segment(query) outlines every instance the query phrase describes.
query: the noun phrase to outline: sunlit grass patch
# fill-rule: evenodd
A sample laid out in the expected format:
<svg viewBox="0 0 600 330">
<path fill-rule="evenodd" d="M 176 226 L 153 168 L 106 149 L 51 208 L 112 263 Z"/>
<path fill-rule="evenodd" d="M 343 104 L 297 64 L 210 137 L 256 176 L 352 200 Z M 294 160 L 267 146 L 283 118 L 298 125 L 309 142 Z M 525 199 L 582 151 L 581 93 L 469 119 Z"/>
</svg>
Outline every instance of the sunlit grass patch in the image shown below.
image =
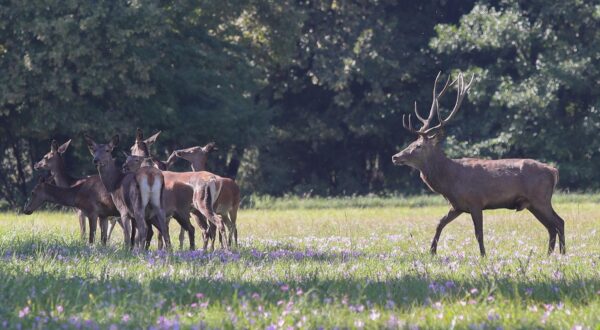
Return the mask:
<svg viewBox="0 0 600 330">
<path fill-rule="evenodd" d="M 238 218 L 241 246 L 236 251 L 207 253 L 200 251 L 176 250 L 170 253 L 154 250 L 135 254 L 122 247 L 122 232 L 117 228 L 108 246 L 88 245 L 80 239 L 75 213 L 36 213 L 31 216 L 4 214 L 0 217 L 0 312 L 0 325 L 4 328 L 138 328 L 142 327 L 277 328 L 359 327 L 420 328 L 570 328 L 574 326 L 595 327 L 600 321 L 597 311 L 600 306 L 600 245 L 597 230 L 600 213 L 593 203 L 558 202 L 555 207 L 566 221 L 567 255 L 546 255 L 548 233 L 530 213 L 501 210 L 484 213 L 484 229 L 488 258 L 480 258 L 470 218 L 464 214 L 445 229 L 439 244 L 439 256 L 429 256 L 428 249 L 438 219 L 448 210 L 446 205 L 389 207 L 278 209 L 243 210 Z M 171 230 L 175 234 L 178 226 L 172 221 Z"/>
</svg>

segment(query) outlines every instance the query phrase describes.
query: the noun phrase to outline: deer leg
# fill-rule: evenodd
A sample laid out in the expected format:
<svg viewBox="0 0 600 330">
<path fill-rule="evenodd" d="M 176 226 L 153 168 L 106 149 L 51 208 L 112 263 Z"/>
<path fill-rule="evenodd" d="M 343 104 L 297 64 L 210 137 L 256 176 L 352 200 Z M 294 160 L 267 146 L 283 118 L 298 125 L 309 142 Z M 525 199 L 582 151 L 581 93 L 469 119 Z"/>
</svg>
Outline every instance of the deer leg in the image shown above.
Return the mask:
<svg viewBox="0 0 600 330">
<path fill-rule="evenodd" d="M 113 231 L 116 225 L 116 221 L 114 217 L 110 217 L 108 221 L 108 229 L 107 240 L 110 240 Z"/>
<path fill-rule="evenodd" d="M 195 250 L 195 229 L 191 223 L 189 217 L 189 213 L 183 216 L 176 213 L 175 212 L 174 217 L 177 220 L 181 227 L 179 238 L 180 244 L 180 249 L 183 249 L 183 245 L 185 237 L 185 232 L 187 231 L 189 236 L 190 242 L 190 250 Z"/>
<path fill-rule="evenodd" d="M 562 229 L 563 236 L 563 245 L 564 243 L 564 222 L 561 218 L 557 216 L 553 209 L 551 207 L 547 210 L 544 210 L 544 208 L 530 207 L 529 210 L 546 228 L 549 234 L 549 240 L 548 253 L 549 255 L 553 253 L 555 248 L 556 243 L 556 239 L 557 233 L 560 238 L 560 230 Z M 561 229 L 560 223 L 562 220 L 562 227 Z M 562 253 L 564 246 L 563 246 L 560 253 Z"/>
<path fill-rule="evenodd" d="M 233 235 L 235 243 L 235 247 L 238 248 L 238 240 L 237 223 L 236 225 L 237 217 L 237 209 L 232 209 L 229 213 L 229 217 L 233 226 Z"/>
<path fill-rule="evenodd" d="M 154 234 L 153 230 L 151 225 L 149 223 L 146 235 L 145 250 L 149 250 L 151 243 L 152 238 Z M 159 242 L 160 240 L 160 233 L 159 235 Z"/>
<path fill-rule="evenodd" d="M 206 251 L 208 246 L 208 238 L 209 240 L 208 232 L 209 224 L 206 219 L 197 209 L 193 208 L 192 210 L 191 208 L 191 216 L 199 227 L 200 227 L 202 236 L 203 244 L 203 251 Z"/>
<path fill-rule="evenodd" d="M 101 242 L 103 246 L 106 246 L 108 237 L 107 229 L 108 225 L 108 221 L 107 217 L 102 217 L 98 220 L 100 220 Z"/>
<path fill-rule="evenodd" d="M 564 229 L 565 221 L 555 212 L 553 208 L 552 207 L 552 212 L 556 220 L 555 221 L 556 228 L 558 232 L 559 240 L 559 245 L 560 253 L 564 255 L 565 253 L 566 255 L 566 246 L 565 242 Z"/>
<path fill-rule="evenodd" d="M 223 220 L 223 222 L 227 228 L 228 233 L 227 240 L 228 247 L 230 248 L 232 247 L 234 231 L 234 225 L 229 217 L 230 216 L 226 213 L 221 216 Z"/>
<path fill-rule="evenodd" d="M 155 216 L 154 218 L 153 216 L 152 221 L 155 225 L 159 231 L 158 236 L 158 241 L 157 246 L 158 250 L 162 250 L 164 247 L 164 239 L 161 231 L 157 224 L 157 220 Z"/>
<path fill-rule="evenodd" d="M 471 215 L 474 225 L 475 231 L 475 235 L 478 242 L 481 256 L 485 256 L 486 254 L 484 245 L 483 232 L 483 219 L 482 210 L 471 210 Z"/>
<path fill-rule="evenodd" d="M 97 227 L 97 216 L 93 215 L 89 215 L 88 217 L 89 221 L 89 244 L 93 244 Z"/>
<path fill-rule="evenodd" d="M 135 245 L 138 250 L 144 247 L 145 246 L 145 242 L 147 235 L 147 225 L 144 217 L 144 213 L 143 209 L 139 211 L 138 211 L 134 217 L 135 217 L 135 226 L 137 230 L 137 234 L 135 236 Z"/>
<path fill-rule="evenodd" d="M 430 250 L 431 254 L 435 255 L 437 252 L 437 246 L 441 233 L 445 226 L 451 222 L 455 219 L 461 214 L 462 214 L 462 211 L 459 211 L 452 209 L 448 211 L 447 215 L 440 219 L 436 229 L 436 232 L 432 242 Z"/>
<path fill-rule="evenodd" d="M 80 235 L 82 240 L 85 240 L 86 236 L 86 217 L 81 210 L 77 210 L 77 212 L 80 228 Z"/>
</svg>

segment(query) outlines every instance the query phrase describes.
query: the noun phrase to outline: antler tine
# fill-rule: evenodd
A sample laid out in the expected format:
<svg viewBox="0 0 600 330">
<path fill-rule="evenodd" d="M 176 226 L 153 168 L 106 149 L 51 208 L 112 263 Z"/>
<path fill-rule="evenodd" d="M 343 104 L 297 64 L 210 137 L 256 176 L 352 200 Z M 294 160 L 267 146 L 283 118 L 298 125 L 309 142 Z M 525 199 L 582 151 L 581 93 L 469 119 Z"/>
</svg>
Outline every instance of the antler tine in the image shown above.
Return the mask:
<svg viewBox="0 0 600 330">
<path fill-rule="evenodd" d="M 403 115 L 402 119 L 404 128 L 410 132 L 416 134 L 420 134 L 420 132 L 414 129 L 412 125 L 412 118 L 410 114 L 408 115 L 409 116 Z"/>
<path fill-rule="evenodd" d="M 469 83 L 465 85 L 464 81 L 464 77 L 462 73 L 459 73 L 458 76 L 450 85 L 457 83 L 457 97 L 456 102 L 453 109 L 450 114 L 446 119 L 443 119 L 440 113 L 439 108 L 439 103 L 437 97 L 432 105 L 432 109 L 435 109 L 439 122 L 437 126 L 429 128 L 425 130 L 421 130 L 423 134 L 428 134 L 435 130 L 442 128 L 451 120 L 452 120 L 457 113 L 461 105 L 464 98 L 468 92 L 473 82 L 474 78 L 474 74 L 473 74 Z"/>
<path fill-rule="evenodd" d="M 427 123 L 426 119 L 425 119 L 421 116 L 420 115 L 417 108 L 417 103 L 415 100 L 414 107 L 415 114 L 418 120 L 420 121 L 425 125 Z"/>
<path fill-rule="evenodd" d="M 468 92 L 470 88 L 474 78 L 474 73 L 471 79 L 468 84 L 465 85 L 463 73 L 459 73 L 458 79 L 457 96 L 456 102 L 453 109 L 450 114 L 446 119 L 440 120 L 441 126 L 445 125 L 448 121 L 452 120 L 458 111 L 461 105 L 464 98 Z"/>
</svg>

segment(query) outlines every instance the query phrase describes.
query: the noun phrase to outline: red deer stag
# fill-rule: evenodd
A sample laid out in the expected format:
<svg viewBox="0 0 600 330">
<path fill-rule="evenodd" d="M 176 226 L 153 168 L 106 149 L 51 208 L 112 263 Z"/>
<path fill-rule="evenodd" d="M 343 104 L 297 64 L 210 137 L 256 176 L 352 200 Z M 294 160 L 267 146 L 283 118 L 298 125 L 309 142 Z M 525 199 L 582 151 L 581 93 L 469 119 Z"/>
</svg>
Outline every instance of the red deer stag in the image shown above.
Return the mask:
<svg viewBox="0 0 600 330">
<path fill-rule="evenodd" d="M 553 167 L 531 159 L 513 159 L 489 160 L 468 158 L 456 159 L 449 159 L 442 150 L 441 143 L 443 139 L 445 125 L 455 117 L 465 96 L 469 90 L 473 81 L 473 76 L 468 84 L 464 83 L 462 72 L 451 84 L 449 77 L 439 94 L 437 88 L 441 72 L 435 80 L 433 91 L 433 100 L 429 115 L 426 119 L 419 115 L 415 104 L 415 115 L 423 125 L 419 130 L 413 129 L 411 116 L 403 117 L 403 127 L 419 137 L 403 150 L 392 157 L 394 165 L 407 165 L 420 171 L 422 179 L 430 189 L 444 196 L 451 205 L 451 209 L 439 222 L 430 249 L 432 254 L 436 254 L 438 241 L 444 227 L 463 213 L 470 213 L 472 218 L 481 255 L 485 256 L 482 210 L 503 208 L 521 210 L 527 208 L 547 229 L 550 237 L 548 251 L 549 255 L 554 251 L 557 233 L 560 241 L 560 253 L 565 254 L 564 221 L 554 210 L 551 203 L 552 195 L 558 180 L 558 171 Z M 443 119 L 439 110 L 439 100 L 450 86 L 457 86 L 457 96 L 455 104 L 448 117 Z M 432 121 L 437 117 L 439 124 L 432 127 Z"/>
<path fill-rule="evenodd" d="M 97 144 L 90 136 L 84 135 L 94 163 L 97 167 L 102 182 L 110 194 L 115 205 L 121 216 L 123 223 L 128 223 L 133 219 L 135 226 L 132 230 L 132 242 L 134 230 L 138 231 L 135 241 L 136 248 L 141 248 L 146 241 L 147 228 L 146 209 L 150 205 L 158 228 L 163 235 L 165 245 L 169 250 L 171 246 L 169 233 L 166 229 L 163 202 L 164 178 L 160 170 L 152 167 L 142 168 L 135 172 L 123 173 L 116 164 L 112 156 L 112 152 L 119 142 L 119 136 L 115 135 L 107 144 Z"/>
<path fill-rule="evenodd" d="M 63 156 L 70 144 L 71 140 L 69 140 L 60 146 L 54 139 L 51 143 L 51 149 L 41 160 L 34 164 L 34 170 L 46 170 L 50 172 L 53 181 L 58 187 L 67 188 L 79 184 L 84 184 L 85 188 L 81 191 L 86 196 L 81 198 L 86 198 L 85 209 L 78 208 L 77 212 L 79 219 L 81 236 L 85 238 L 85 216 L 91 214 L 97 214 L 100 219 L 101 232 L 105 225 L 106 217 L 111 217 L 109 236 L 115 226 L 116 222 L 113 217 L 119 215 L 109 194 L 100 180 L 98 175 L 89 176 L 81 179 L 74 178 L 67 173 L 66 166 Z M 90 223 L 90 230 L 96 230 L 93 222 L 97 221 L 89 217 L 87 218 Z M 94 239 L 94 234 L 90 231 L 90 244 Z M 122 226 L 121 221 L 117 222 Z M 59 202 L 56 203 L 63 205 Z"/>
</svg>

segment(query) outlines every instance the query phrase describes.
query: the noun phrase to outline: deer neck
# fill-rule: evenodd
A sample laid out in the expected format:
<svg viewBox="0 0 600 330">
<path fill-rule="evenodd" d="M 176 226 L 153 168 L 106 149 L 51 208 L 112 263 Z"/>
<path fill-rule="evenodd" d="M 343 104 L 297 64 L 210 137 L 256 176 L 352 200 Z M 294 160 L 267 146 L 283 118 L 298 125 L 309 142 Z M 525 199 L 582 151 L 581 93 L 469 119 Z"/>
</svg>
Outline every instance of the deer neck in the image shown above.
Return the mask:
<svg viewBox="0 0 600 330">
<path fill-rule="evenodd" d="M 200 171 L 204 171 L 206 168 L 206 160 L 193 160 L 195 161 L 191 162 L 191 167 L 194 172 Z"/>
<path fill-rule="evenodd" d="M 428 185 L 430 189 L 445 196 L 453 184 L 455 175 L 453 175 L 454 165 L 453 161 L 447 157 L 441 149 L 437 149 L 431 157 L 419 168 L 422 180 Z"/>
<path fill-rule="evenodd" d="M 98 168 L 100 178 L 105 187 L 109 193 L 114 192 L 119 187 L 124 175 L 120 169 L 116 165 L 114 159 L 111 159 L 107 164 Z"/>
<path fill-rule="evenodd" d="M 77 195 L 79 192 L 80 188 L 79 184 L 73 187 L 63 187 L 57 186 L 50 184 L 46 184 L 44 187 L 45 196 L 45 200 L 53 203 L 71 207 L 76 207 Z"/>
<path fill-rule="evenodd" d="M 66 173 L 66 167 L 64 161 L 61 156 L 61 158 L 59 162 L 57 162 L 56 168 L 54 168 L 50 171 L 57 186 L 62 187 L 68 187 L 74 184 L 77 180 Z"/>
</svg>

